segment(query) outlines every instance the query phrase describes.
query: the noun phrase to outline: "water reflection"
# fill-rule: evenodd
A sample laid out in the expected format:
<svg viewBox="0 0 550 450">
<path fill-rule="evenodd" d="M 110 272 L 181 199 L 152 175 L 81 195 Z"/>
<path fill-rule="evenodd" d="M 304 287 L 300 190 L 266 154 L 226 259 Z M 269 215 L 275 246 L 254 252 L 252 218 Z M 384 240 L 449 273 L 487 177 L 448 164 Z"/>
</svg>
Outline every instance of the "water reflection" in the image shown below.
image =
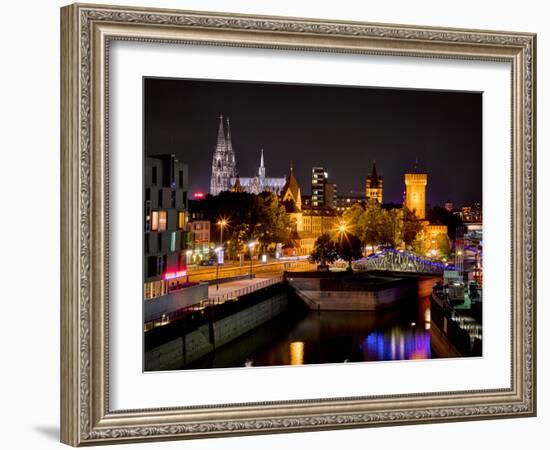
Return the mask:
<svg viewBox="0 0 550 450">
<path fill-rule="evenodd" d="M 223 346 L 219 347 L 213 352 L 185 367 L 194 369 L 209 368 L 239 367 L 313 364 L 434 358 L 448 356 L 435 353 L 430 341 L 430 323 L 429 298 L 418 300 L 413 298 L 403 308 L 382 312 L 312 311 L 300 309 L 290 311 Z"/>
<path fill-rule="evenodd" d="M 291 342 L 290 345 L 290 364 L 293 365 L 302 365 L 304 361 L 304 343 L 299 341 L 295 342 Z"/>
<path fill-rule="evenodd" d="M 410 329 L 405 331 L 401 328 L 397 327 L 393 327 L 389 332 L 376 331 L 368 335 L 365 341 L 364 350 L 367 354 L 365 356 L 365 360 L 397 360 L 420 359 L 431 359 L 430 336 L 429 331 L 424 330 Z"/>
</svg>

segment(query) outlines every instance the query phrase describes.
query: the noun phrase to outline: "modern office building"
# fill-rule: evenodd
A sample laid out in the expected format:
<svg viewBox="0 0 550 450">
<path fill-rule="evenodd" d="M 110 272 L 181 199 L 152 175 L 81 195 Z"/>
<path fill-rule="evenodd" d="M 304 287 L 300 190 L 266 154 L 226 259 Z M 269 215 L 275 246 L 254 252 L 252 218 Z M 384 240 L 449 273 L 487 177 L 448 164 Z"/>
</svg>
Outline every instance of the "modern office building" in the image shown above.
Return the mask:
<svg viewBox="0 0 550 450">
<path fill-rule="evenodd" d="M 324 207 L 335 208 L 337 201 L 337 184 L 328 182 L 328 171 L 323 167 L 312 167 L 311 192 L 311 206 L 316 207 Z"/>
<path fill-rule="evenodd" d="M 324 197 L 324 204 L 323 206 L 327 208 L 336 208 L 337 204 L 337 184 L 335 183 L 326 182 L 324 188 L 325 188 Z"/>
<path fill-rule="evenodd" d="M 190 247 L 189 233 L 187 229 L 188 216 L 187 211 L 187 201 L 188 169 L 186 165 L 178 161 L 174 154 L 145 157 L 144 190 L 144 250 L 143 265 L 144 287 L 144 298 L 148 299 L 165 295 L 170 292 L 174 285 L 181 283 L 186 274 L 186 252 Z"/>
<path fill-rule="evenodd" d="M 335 209 L 323 206 L 314 206 L 313 198 L 309 205 L 303 204 L 300 187 L 294 175 L 293 167 L 291 167 L 286 183 L 281 192 L 281 201 L 288 216 L 291 229 L 292 251 L 292 255 L 307 255 L 312 252 L 316 239 L 324 233 L 329 233 L 334 232 L 338 219 Z"/>
</svg>

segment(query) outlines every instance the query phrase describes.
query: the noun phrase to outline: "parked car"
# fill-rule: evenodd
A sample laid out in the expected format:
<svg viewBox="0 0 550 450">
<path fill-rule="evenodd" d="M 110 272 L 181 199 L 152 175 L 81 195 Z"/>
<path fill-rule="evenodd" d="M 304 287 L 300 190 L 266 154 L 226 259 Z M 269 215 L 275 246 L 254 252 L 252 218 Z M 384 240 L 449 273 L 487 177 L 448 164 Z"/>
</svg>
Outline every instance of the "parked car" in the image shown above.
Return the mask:
<svg viewBox="0 0 550 450">
<path fill-rule="evenodd" d="M 201 266 L 211 266 L 215 265 L 215 260 L 201 260 L 198 265 Z"/>
</svg>

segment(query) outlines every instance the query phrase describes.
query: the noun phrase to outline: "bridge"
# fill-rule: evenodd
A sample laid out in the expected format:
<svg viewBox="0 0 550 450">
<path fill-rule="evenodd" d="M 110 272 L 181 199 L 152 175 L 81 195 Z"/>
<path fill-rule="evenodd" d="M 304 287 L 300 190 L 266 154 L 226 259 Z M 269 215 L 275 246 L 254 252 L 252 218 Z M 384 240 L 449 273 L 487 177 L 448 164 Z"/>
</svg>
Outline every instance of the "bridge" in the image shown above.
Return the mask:
<svg viewBox="0 0 550 450">
<path fill-rule="evenodd" d="M 384 270 L 400 272 L 412 272 L 430 274 L 441 274 L 446 270 L 454 270 L 454 264 L 446 263 L 425 258 L 413 253 L 401 250 L 385 249 L 355 262 L 353 267 L 360 270 Z"/>
</svg>

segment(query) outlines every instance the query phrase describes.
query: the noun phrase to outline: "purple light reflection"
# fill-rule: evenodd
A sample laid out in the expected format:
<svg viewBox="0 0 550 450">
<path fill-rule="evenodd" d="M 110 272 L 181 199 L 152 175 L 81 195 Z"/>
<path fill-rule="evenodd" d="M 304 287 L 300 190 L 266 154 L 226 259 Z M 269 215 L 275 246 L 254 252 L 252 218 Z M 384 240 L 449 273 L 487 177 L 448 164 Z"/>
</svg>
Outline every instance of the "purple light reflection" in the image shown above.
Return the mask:
<svg viewBox="0 0 550 450">
<path fill-rule="evenodd" d="M 404 331 L 400 328 L 395 327 L 388 331 L 384 332 L 376 331 L 368 335 L 365 341 L 365 349 L 369 360 L 400 360 L 423 359 L 431 359 L 430 332 L 426 330 L 414 329 Z"/>
</svg>

